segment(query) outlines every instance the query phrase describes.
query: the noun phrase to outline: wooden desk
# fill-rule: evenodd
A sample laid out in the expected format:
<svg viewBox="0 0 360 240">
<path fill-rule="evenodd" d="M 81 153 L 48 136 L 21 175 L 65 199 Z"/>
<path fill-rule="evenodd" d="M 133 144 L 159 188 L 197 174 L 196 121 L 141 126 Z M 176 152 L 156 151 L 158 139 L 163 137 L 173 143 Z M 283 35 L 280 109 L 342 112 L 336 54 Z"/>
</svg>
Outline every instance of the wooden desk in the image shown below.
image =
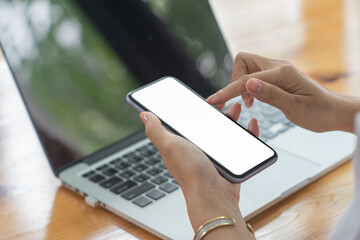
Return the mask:
<svg viewBox="0 0 360 240">
<path fill-rule="evenodd" d="M 250 1 L 240 0 L 211 0 L 224 31 L 232 52 L 247 51 L 275 58 L 281 58 L 291 61 L 301 69 L 333 90 L 348 94 L 360 95 L 360 3 L 356 0 L 322 0 L 318 1 L 304 0 L 254 0 Z M 83 198 L 62 187 L 57 179 L 53 176 L 34 134 L 15 87 L 14 83 L 3 78 L 0 71 L 0 239 L 159 239 L 149 233 L 119 217 L 99 208 L 94 209 L 85 204 Z M 257 239 L 327 239 L 333 225 L 348 203 L 353 193 L 353 180 L 351 163 L 349 162 L 249 221 L 255 227 Z"/>
</svg>

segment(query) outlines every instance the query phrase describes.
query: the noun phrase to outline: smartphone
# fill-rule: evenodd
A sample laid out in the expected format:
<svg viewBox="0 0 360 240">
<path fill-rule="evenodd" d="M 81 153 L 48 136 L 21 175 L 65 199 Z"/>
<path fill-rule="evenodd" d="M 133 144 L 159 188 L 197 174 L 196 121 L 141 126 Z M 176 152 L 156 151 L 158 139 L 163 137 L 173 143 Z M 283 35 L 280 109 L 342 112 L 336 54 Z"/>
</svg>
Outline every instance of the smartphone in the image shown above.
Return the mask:
<svg viewBox="0 0 360 240">
<path fill-rule="evenodd" d="M 209 104 L 199 95 L 179 80 L 173 77 L 165 77 L 134 90 L 127 94 L 127 103 L 139 112 L 148 111 L 153 113 L 161 120 L 162 124 L 172 132 L 181 136 L 189 140 L 202 150 L 209 158 L 222 176 L 231 182 L 238 183 L 246 180 L 263 170 L 272 164 L 277 161 L 277 154 L 274 150 L 231 119 L 215 107 Z"/>
</svg>

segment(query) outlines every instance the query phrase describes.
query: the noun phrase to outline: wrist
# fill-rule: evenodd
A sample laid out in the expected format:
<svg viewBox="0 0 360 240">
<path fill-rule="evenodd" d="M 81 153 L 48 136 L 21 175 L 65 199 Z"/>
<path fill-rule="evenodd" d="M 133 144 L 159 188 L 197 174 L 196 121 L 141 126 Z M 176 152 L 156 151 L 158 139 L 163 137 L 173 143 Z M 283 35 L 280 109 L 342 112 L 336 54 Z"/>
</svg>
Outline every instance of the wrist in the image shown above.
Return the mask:
<svg viewBox="0 0 360 240">
<path fill-rule="evenodd" d="M 186 199 L 187 204 L 187 208 L 189 215 L 194 231 L 195 231 L 206 221 L 215 217 L 224 216 L 234 218 L 237 222 L 243 220 L 237 203 L 233 201 L 226 199 L 219 194 L 217 197 L 211 194 L 203 195 L 194 194 L 191 196 L 187 196 Z"/>
<path fill-rule="evenodd" d="M 331 130 L 339 130 L 349 132 L 353 132 L 354 122 L 354 118 L 356 114 L 356 113 L 360 111 L 360 98 L 356 97 L 348 96 L 340 94 L 336 94 L 335 98 L 333 116 L 334 122 L 333 120 L 333 125 Z"/>
<path fill-rule="evenodd" d="M 195 233 L 199 227 L 207 221 L 216 217 L 224 216 L 232 218 L 236 221 L 235 225 L 233 226 L 222 227 L 214 230 L 208 233 L 204 239 L 208 240 L 215 239 L 252 239 L 253 236 L 247 227 L 245 221 L 242 216 L 236 199 L 231 197 L 232 196 L 227 197 L 223 195 L 219 192 L 215 194 L 207 193 L 206 195 L 198 194 L 187 195 L 186 198 L 188 214 L 194 231 Z"/>
</svg>

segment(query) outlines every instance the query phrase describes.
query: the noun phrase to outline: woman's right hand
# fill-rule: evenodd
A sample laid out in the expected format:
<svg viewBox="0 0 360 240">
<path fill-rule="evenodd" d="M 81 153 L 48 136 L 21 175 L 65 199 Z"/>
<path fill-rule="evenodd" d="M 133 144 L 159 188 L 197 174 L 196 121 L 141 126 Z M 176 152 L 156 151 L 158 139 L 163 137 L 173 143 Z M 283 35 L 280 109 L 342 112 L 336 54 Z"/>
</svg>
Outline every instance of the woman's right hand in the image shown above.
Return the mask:
<svg viewBox="0 0 360 240">
<path fill-rule="evenodd" d="M 248 53 L 239 53 L 235 60 L 231 83 L 207 99 L 208 103 L 215 105 L 222 105 L 227 101 L 241 94 L 245 103 L 249 107 L 252 105 L 254 98 L 271 105 L 281 110 L 291 122 L 302 127 L 313 131 L 320 132 L 336 130 L 352 131 L 354 114 L 359 110 L 359 100 L 354 98 L 346 97 L 331 91 L 322 86 L 300 71 L 296 67 L 285 61 L 271 59 Z"/>
</svg>

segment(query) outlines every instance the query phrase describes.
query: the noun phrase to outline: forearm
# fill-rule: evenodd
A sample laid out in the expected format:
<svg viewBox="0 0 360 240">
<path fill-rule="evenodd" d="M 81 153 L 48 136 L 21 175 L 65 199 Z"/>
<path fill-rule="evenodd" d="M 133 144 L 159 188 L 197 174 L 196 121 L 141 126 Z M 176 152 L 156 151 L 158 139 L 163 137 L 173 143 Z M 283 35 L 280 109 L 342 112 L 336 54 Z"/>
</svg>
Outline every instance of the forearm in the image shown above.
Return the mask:
<svg viewBox="0 0 360 240">
<path fill-rule="evenodd" d="M 333 116 L 334 120 L 334 124 L 332 128 L 332 130 L 339 130 L 349 132 L 353 132 L 354 122 L 354 118 L 356 114 L 356 113 L 360 111 L 360 98 L 358 97 L 348 96 L 340 94 L 335 94 L 334 99 L 334 114 Z"/>
<path fill-rule="evenodd" d="M 224 216 L 233 218 L 236 222 L 234 226 L 227 226 L 218 228 L 209 232 L 203 240 L 222 239 L 256 239 L 252 234 L 247 227 L 245 222 L 241 214 L 236 200 L 230 199 L 223 199 L 220 195 L 208 197 L 210 195 L 203 196 L 195 195 L 186 197 L 188 211 L 191 222 L 195 233 L 199 227 L 207 221 L 216 217 Z"/>
</svg>

